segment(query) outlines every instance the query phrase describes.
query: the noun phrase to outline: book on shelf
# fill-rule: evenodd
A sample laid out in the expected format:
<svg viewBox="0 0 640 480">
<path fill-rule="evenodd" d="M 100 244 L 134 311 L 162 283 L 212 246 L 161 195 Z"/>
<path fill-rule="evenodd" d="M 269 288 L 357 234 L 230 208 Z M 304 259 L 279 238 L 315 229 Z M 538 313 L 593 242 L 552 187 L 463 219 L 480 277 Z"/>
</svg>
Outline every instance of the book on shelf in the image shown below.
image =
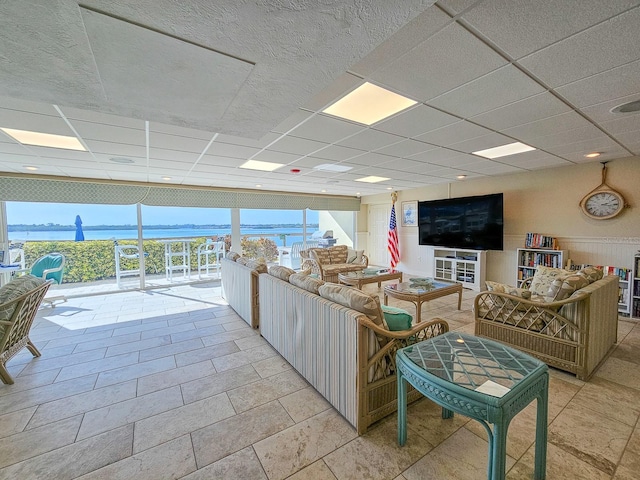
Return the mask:
<svg viewBox="0 0 640 480">
<path fill-rule="evenodd" d="M 557 238 L 541 234 L 535 233 L 526 233 L 525 248 L 535 248 L 542 249 L 559 250 L 560 248 L 558 243 Z"/>
</svg>

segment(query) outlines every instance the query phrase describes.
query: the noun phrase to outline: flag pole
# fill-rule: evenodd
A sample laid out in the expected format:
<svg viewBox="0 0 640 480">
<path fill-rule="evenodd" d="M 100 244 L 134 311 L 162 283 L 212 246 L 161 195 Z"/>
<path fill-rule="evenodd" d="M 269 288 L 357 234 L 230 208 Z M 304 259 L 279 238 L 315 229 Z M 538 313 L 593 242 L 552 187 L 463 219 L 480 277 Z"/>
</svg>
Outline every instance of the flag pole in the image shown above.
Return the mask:
<svg viewBox="0 0 640 480">
<path fill-rule="evenodd" d="M 391 212 L 388 235 L 388 251 L 390 255 L 390 266 L 393 271 L 400 261 L 399 246 L 397 231 L 397 226 L 395 210 L 395 204 L 397 200 L 397 192 L 391 192 L 392 205 Z"/>
</svg>

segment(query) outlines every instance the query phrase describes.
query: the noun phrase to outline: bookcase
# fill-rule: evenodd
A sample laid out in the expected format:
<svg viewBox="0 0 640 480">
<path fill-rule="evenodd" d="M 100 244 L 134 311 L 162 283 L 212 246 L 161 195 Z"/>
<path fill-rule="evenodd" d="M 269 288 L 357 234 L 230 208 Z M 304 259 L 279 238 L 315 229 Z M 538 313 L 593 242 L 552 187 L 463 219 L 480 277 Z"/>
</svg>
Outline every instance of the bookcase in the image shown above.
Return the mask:
<svg viewBox="0 0 640 480">
<path fill-rule="evenodd" d="M 520 287 L 523 280 L 534 275 L 537 266 L 540 265 L 556 268 L 563 268 L 568 256 L 568 251 L 564 250 L 536 249 L 537 248 L 517 248 L 517 268 L 516 285 Z"/>
<path fill-rule="evenodd" d="M 436 279 L 456 282 L 461 283 L 463 287 L 478 291 L 484 289 L 486 277 L 486 251 L 443 248 L 434 248 L 434 273 L 433 277 Z"/>
<path fill-rule="evenodd" d="M 632 284 L 630 287 L 632 293 L 631 297 L 630 312 L 630 316 L 636 319 L 640 319 L 640 253 L 634 256 L 633 268 L 632 275 L 630 280 Z"/>
</svg>

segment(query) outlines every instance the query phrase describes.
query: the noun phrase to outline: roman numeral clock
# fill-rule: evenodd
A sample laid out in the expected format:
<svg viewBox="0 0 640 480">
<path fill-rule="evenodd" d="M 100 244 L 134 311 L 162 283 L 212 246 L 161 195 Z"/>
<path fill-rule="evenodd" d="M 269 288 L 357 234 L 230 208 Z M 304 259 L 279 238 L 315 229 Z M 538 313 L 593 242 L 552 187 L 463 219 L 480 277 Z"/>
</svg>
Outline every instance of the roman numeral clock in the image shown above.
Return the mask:
<svg viewBox="0 0 640 480">
<path fill-rule="evenodd" d="M 580 202 L 580 206 L 584 214 L 593 219 L 600 220 L 610 219 L 620 214 L 627 205 L 622 194 L 606 184 L 606 162 L 601 162 L 603 166 L 602 173 L 602 183 L 586 195 Z"/>
</svg>

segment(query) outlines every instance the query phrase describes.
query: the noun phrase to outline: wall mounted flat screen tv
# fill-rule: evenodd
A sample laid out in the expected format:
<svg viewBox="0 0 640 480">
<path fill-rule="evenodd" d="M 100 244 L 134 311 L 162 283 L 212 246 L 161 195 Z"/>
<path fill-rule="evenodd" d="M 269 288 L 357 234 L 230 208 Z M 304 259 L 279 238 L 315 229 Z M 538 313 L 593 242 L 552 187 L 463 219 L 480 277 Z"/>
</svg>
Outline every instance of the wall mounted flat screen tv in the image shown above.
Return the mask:
<svg viewBox="0 0 640 480">
<path fill-rule="evenodd" d="M 419 244 L 444 247 L 478 250 L 503 250 L 503 193 L 487 195 L 418 202 Z"/>
</svg>

